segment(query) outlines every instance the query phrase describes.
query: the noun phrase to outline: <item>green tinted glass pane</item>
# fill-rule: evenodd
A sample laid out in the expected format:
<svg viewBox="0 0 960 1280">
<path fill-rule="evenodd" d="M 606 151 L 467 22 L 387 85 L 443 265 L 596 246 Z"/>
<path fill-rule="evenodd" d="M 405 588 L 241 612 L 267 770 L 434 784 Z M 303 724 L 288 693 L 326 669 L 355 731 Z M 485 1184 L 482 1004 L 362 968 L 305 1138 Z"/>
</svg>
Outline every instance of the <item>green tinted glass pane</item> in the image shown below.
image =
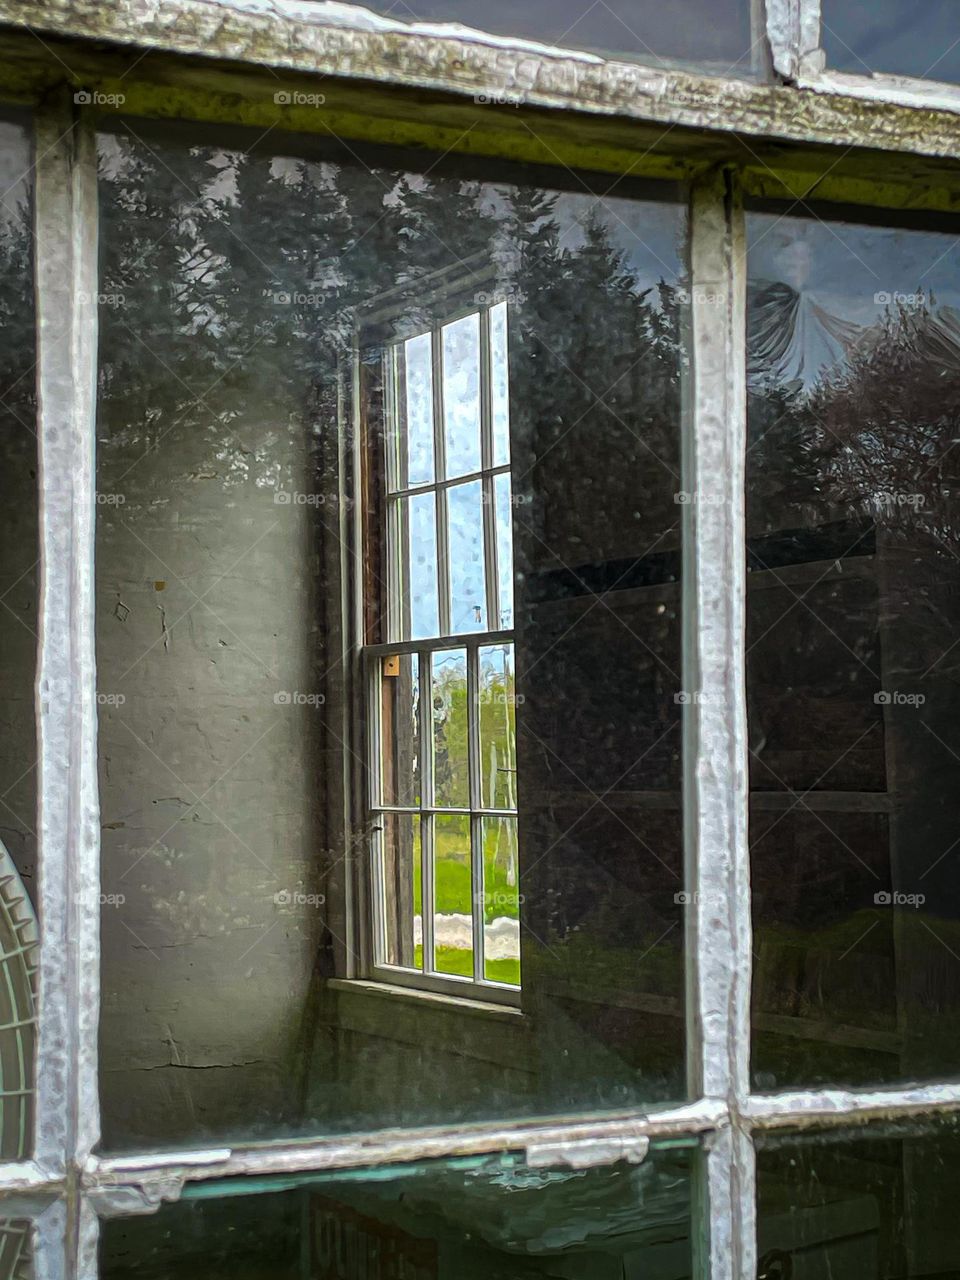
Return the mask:
<svg viewBox="0 0 960 1280">
<path fill-rule="evenodd" d="M 822 43 L 829 67 L 863 76 L 878 72 L 956 83 L 960 80 L 960 28 L 955 0 L 924 0 L 920 4 L 906 0 L 822 0 Z"/>
<path fill-rule="evenodd" d="M 955 1207 L 960 1190 L 960 1131 L 954 1118 L 927 1126 L 893 1127 L 767 1139 L 758 1152 L 758 1228 L 759 1274 L 774 1277 L 842 1277 L 846 1280 L 947 1280 L 960 1274 L 960 1234 Z"/>
<path fill-rule="evenodd" d="M 751 833 L 754 903 L 754 1079 L 762 1090 L 793 1085 L 892 1083 L 957 1075 L 960 1014 L 960 898 L 957 874 L 957 796 L 960 789 L 960 611 L 957 505 L 960 465 L 954 426 L 960 407 L 960 276 L 954 227 L 940 222 L 887 226 L 764 212 L 750 218 L 748 530 L 749 574 L 747 674 L 751 756 Z"/>
<path fill-rule="evenodd" d="M 107 1149 L 157 1147 L 642 1105 L 684 1097 L 679 504 L 685 202 L 677 188 L 623 187 L 600 203 L 562 170 L 555 189 L 520 184 L 518 170 L 476 174 L 429 156 L 415 173 L 404 156 L 373 170 L 326 144 L 304 156 L 147 136 L 140 129 L 101 136 L 98 482 L 97 565 L 97 646 L 102 694 L 99 738 L 103 875 L 102 1115 Z M 494 401 L 508 405 L 515 502 L 499 482 L 496 516 L 464 479 L 471 533 L 445 490 L 391 495 L 388 462 L 399 463 L 396 348 L 488 304 L 506 299 L 507 386 L 480 416 L 493 433 Z M 515 715 L 483 732 L 497 750 L 498 799 L 517 807 L 516 830 L 431 817 L 431 804 L 470 804 L 466 656 L 488 601 L 511 558 L 501 516 L 510 508 L 512 530 Z M 399 986 L 472 981 L 480 919 L 503 935 L 490 963 L 522 968 L 523 988 L 474 993 L 491 1008 L 418 1000 Z M 468 626 L 450 672 L 434 688 L 419 653 L 420 699 L 408 663 L 388 645 L 438 634 L 438 577 L 463 605 Z M 416 800 L 421 781 L 423 882 L 414 823 L 383 824 L 381 782 L 394 800 Z M 403 455 L 408 472 L 429 475 L 425 399 Z M 352 587 L 363 590 L 363 642 L 385 645 L 361 670 L 353 643 L 358 611 Z M 488 920 L 479 870 L 509 901 Z M 431 902 L 437 913 L 435 973 L 426 962 Z M 433 752 L 415 752 L 415 707 Z M 390 899 L 376 918 L 371 903 L 378 876 Z"/>
<path fill-rule="evenodd" d="M 155 1215 L 103 1222 L 101 1237 L 101 1274 L 105 1280 L 165 1280 L 175 1275 L 185 1280 L 404 1280 L 617 1280 L 691 1276 L 690 1207 L 690 1152 L 681 1150 L 652 1151 L 642 1164 L 581 1171 L 530 1170 L 517 1160 L 438 1162 L 418 1170 L 385 1170 L 373 1181 L 369 1174 L 328 1176 L 286 1192 L 164 1205 Z"/>
</svg>

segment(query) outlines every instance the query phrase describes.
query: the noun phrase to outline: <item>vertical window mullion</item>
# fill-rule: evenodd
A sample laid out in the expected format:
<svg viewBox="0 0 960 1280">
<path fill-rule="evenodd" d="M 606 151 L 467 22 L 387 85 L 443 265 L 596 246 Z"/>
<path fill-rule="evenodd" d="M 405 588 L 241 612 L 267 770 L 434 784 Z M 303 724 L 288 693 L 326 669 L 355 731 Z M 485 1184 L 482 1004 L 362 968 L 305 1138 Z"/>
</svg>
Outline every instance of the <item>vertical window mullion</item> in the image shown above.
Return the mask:
<svg viewBox="0 0 960 1280">
<path fill-rule="evenodd" d="M 754 1148 L 740 1111 L 749 1093 L 750 994 L 752 952 L 747 831 L 747 748 L 745 682 L 745 280 L 743 210 L 733 174 L 722 172 L 710 174 L 694 187 L 691 209 L 690 318 L 692 369 L 684 444 L 684 703 L 684 773 L 687 910 L 688 1040 L 690 1094 L 724 1101 L 730 1107 L 730 1123 L 710 1143 L 698 1170 L 697 1196 L 704 1209 L 699 1273 L 717 1280 L 734 1280 L 755 1274 Z"/>
<path fill-rule="evenodd" d="M 791 80 L 808 75 L 811 70 L 822 71 L 824 59 L 821 50 L 821 0 L 765 0 L 766 20 L 766 32 L 771 52 L 774 71 Z"/>
<path fill-rule="evenodd" d="M 84 1163 L 99 1137 L 97 1046 L 99 1002 L 99 837 L 94 640 L 95 429 L 97 336 L 97 160 L 92 118 L 78 111 L 68 90 L 36 114 L 35 246 L 37 313 L 41 574 L 39 676 L 39 844 L 41 939 L 37 1088 L 36 1157 L 55 1174 Z"/>
</svg>

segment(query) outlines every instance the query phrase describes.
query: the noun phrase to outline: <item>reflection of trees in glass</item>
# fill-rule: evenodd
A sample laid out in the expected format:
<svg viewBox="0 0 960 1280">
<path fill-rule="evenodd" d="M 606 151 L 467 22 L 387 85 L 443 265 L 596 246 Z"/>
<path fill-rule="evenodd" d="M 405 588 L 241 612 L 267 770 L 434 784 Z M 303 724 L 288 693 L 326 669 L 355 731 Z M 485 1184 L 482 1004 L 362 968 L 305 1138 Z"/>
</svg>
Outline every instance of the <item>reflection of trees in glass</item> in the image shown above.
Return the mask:
<svg viewBox="0 0 960 1280">
<path fill-rule="evenodd" d="M 947 557 L 945 569 L 960 549 L 960 534 L 955 515 L 960 456 L 955 446 L 960 422 L 960 314 L 931 295 L 886 307 L 870 327 L 843 322 L 842 359 L 819 372 L 809 386 L 777 376 L 774 359 L 755 358 L 750 405 L 750 435 L 763 464 L 754 462 L 750 498 L 755 513 L 751 532 L 847 521 L 849 526 L 848 543 L 853 554 L 865 554 L 873 545 L 864 531 L 883 536 L 885 548 L 910 547 L 918 559 Z M 936 645 L 954 623 L 932 595 L 913 599 L 914 628 L 923 614 L 930 644 Z M 780 331 L 789 342 L 797 310 L 787 307 L 781 313 Z M 960 657 L 950 656 L 939 670 L 960 672 Z"/>
</svg>

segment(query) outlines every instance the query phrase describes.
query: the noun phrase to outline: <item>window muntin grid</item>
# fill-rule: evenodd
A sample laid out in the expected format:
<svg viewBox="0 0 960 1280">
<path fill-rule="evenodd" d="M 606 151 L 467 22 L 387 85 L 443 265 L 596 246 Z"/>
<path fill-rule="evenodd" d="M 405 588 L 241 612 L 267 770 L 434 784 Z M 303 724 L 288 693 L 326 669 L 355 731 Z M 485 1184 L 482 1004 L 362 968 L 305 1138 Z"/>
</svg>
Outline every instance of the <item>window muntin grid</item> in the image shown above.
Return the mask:
<svg viewBox="0 0 960 1280">
<path fill-rule="evenodd" d="M 87 1016 L 90 995 L 76 979 L 79 957 L 95 955 L 87 922 L 96 915 L 96 896 L 82 887 L 96 880 L 88 825 L 84 823 L 77 845 L 81 904 L 79 934 L 59 930 L 64 894 L 73 895 L 76 880 L 54 867 L 60 886 L 47 900 L 47 923 L 57 928 L 57 954 L 44 976 L 47 1028 L 58 1029 L 66 1025 L 67 993 L 82 1013 L 69 1037 L 42 1033 L 40 1079 L 41 1162 L 2 1168 L 3 1189 L 10 1195 L 41 1187 L 58 1196 L 67 1190 L 57 1152 L 79 1149 L 84 1160 L 96 1125 L 95 1094 L 89 1089 L 95 1020 Z M 137 1201 L 135 1187 L 170 1188 L 170 1178 L 204 1179 L 216 1171 L 243 1174 L 268 1168 L 313 1167 L 318 1162 L 398 1158 L 387 1138 L 361 1146 L 332 1148 L 326 1143 L 248 1153 L 241 1150 L 182 1153 L 175 1163 L 150 1152 L 132 1162 L 93 1159 L 86 1165 L 79 1234 L 67 1257 L 68 1274 L 94 1275 L 93 1246 L 96 1234 L 95 1205 L 104 1213 L 128 1212 Z M 751 1098 L 738 1092 L 739 1127 L 745 1131 L 783 1126 L 817 1115 L 823 1123 L 841 1127 L 858 1117 L 947 1112 L 960 1106 L 960 1094 L 952 1084 L 938 1084 L 913 1089 L 855 1093 L 840 1090 L 812 1091 Z M 70 242 L 70 230 L 91 220 L 90 184 L 81 179 L 91 169 L 92 153 L 83 149 L 82 130 L 78 148 L 56 144 L 73 131 L 65 108 L 56 108 L 46 120 L 58 126 L 45 132 L 40 121 L 47 187 L 40 204 L 47 227 L 56 227 L 61 250 Z M 582 1151 L 584 1142 L 620 1141 L 632 1123 L 634 1132 L 688 1131 L 698 1127 L 716 1133 L 706 1167 L 717 1172 L 730 1165 L 734 1154 L 721 1137 L 730 1118 L 729 1104 L 707 1100 L 644 1120 L 578 1127 L 567 1122 L 554 1132 L 555 1151 Z M 72 321 L 78 293 L 94 293 L 89 254 L 75 241 L 41 288 L 41 296 L 58 301 L 53 313 L 68 321 L 59 338 L 78 333 Z M 422 1152 L 506 1143 L 508 1133 L 487 1126 L 467 1137 L 448 1133 L 423 1139 Z M 720 1236 L 713 1274 L 737 1275 L 734 1257 L 738 1245 L 721 1213 L 729 1207 L 711 1199 L 711 1213 Z M 67 555 L 85 563 L 82 495 L 92 495 L 91 477 L 76 456 L 72 489 L 82 500 L 70 517 L 82 535 Z M 40 1254 L 52 1258 L 66 1238 L 66 1215 L 55 1213 L 63 1202 L 55 1202 L 44 1214 Z M 66 580 L 58 576 L 64 547 L 48 541 L 44 559 L 49 576 L 48 598 L 54 598 Z M 90 349 L 80 340 L 70 356 L 79 375 L 73 392 L 82 406 L 87 386 L 83 368 L 90 363 Z M 49 653 L 61 647 L 61 673 L 67 669 L 70 650 L 63 629 L 49 628 L 45 639 Z M 60 1122 L 69 1109 L 61 1100 L 64 1087 L 71 1098 L 83 1097 L 84 1122 L 80 1127 Z M 537 1144 L 537 1131 L 521 1126 L 509 1129 L 509 1141 Z M 943 105 L 937 86 L 925 86 L 913 102 Z M 83 602 L 82 572 L 62 598 L 72 593 Z M 741 1185 L 741 1207 L 753 1199 L 749 1177 Z M 850 112 L 849 137 L 858 137 L 859 115 Z M 876 83 L 864 86 L 866 96 L 888 97 Z M 67 1046 L 68 1069 L 62 1070 L 56 1046 Z M 63 410 L 63 399 L 50 394 L 46 423 L 53 405 Z M 51 367 L 40 379 L 52 393 Z M 59 200 L 68 189 L 78 199 L 72 204 Z M 55 830 L 67 832 L 61 817 L 54 817 Z M 61 711 L 55 718 L 58 733 L 66 717 Z M 71 634 L 82 639 L 82 620 Z M 696 435 L 705 421 L 698 410 Z M 87 312 L 87 334 L 95 332 Z M 717 1191 L 711 1172 L 709 1191 Z M 36 1202 L 26 1212 L 41 1212 Z M 749 1264 L 739 1274 L 753 1274 Z M 911 138 L 906 146 L 924 145 Z M 118 30 L 125 17 L 117 14 Z M 58 464 L 69 456 L 61 452 Z"/>
<path fill-rule="evenodd" d="M 513 1003 L 519 986 L 519 911 L 516 785 L 516 696 L 512 617 L 512 567 L 507 301 L 492 297 L 449 314 L 429 328 L 389 343 L 383 353 L 386 559 L 386 626 L 388 637 L 404 644 L 404 653 L 382 645 L 367 652 L 371 733 L 370 785 L 374 976 Z M 489 707 L 504 711 L 499 750 L 490 733 Z M 492 887 L 503 845 L 508 868 L 505 884 Z M 497 788 L 501 773 L 512 772 L 510 788 Z"/>
</svg>

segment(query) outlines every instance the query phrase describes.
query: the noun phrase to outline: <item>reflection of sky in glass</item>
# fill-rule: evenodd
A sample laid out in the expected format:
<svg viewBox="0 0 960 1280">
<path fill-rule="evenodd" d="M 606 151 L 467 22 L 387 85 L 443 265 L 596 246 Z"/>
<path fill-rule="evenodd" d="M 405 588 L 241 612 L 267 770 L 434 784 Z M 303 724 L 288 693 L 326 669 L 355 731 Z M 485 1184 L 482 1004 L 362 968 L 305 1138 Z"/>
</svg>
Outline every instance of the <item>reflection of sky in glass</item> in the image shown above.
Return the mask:
<svg viewBox="0 0 960 1280">
<path fill-rule="evenodd" d="M 792 342 L 784 363 L 783 379 L 801 379 L 809 388 L 821 373 L 845 359 L 844 340 L 857 342 L 857 332 L 843 330 L 835 320 L 867 328 L 881 319 L 888 307 L 895 313 L 898 302 L 934 292 L 936 304 L 960 307 L 960 261 L 952 251 L 957 238 L 950 234 L 836 222 L 827 224 L 815 218 L 785 217 L 778 214 L 751 214 L 748 223 L 750 284 L 765 281 L 787 284 L 800 295 Z"/>
<path fill-rule="evenodd" d="M 416 639 L 437 635 L 439 630 L 435 506 L 433 493 L 398 500 L 408 508 L 409 526 L 409 549 L 408 553 L 409 579 L 403 584 L 409 592 L 409 613 L 410 623 L 409 638 Z"/>
<path fill-rule="evenodd" d="M 479 313 L 475 312 L 442 328 L 444 415 L 447 477 L 452 477 L 480 470 L 481 463 L 480 440 L 480 354 Z"/>
<path fill-rule="evenodd" d="M 480 481 L 472 481 L 447 490 L 449 529 L 451 604 L 451 626 L 454 633 L 484 630 L 487 626 L 485 591 L 484 541 L 482 515 L 482 489 Z"/>
<path fill-rule="evenodd" d="M 491 408 L 493 435 L 493 465 L 506 464 L 509 460 L 509 376 L 507 338 L 507 306 L 504 301 L 490 309 Z"/>
<path fill-rule="evenodd" d="M 508 628 L 513 626 L 513 559 L 511 481 L 509 474 L 502 474 L 494 477 L 495 499 L 499 603 L 501 628 Z"/>
<path fill-rule="evenodd" d="M 433 394 L 431 334 L 427 333 L 408 340 L 403 344 L 406 406 L 405 456 L 401 458 L 401 466 L 406 472 L 406 484 L 411 486 L 430 482 L 434 479 L 432 398 Z M 404 479 L 402 473 L 399 484 L 403 487 Z"/>
<path fill-rule="evenodd" d="M 861 76 L 875 71 L 947 81 L 960 81 L 960 31 L 955 0 L 837 0 L 827 0 L 824 5 L 823 42 L 829 66 Z"/>
</svg>

